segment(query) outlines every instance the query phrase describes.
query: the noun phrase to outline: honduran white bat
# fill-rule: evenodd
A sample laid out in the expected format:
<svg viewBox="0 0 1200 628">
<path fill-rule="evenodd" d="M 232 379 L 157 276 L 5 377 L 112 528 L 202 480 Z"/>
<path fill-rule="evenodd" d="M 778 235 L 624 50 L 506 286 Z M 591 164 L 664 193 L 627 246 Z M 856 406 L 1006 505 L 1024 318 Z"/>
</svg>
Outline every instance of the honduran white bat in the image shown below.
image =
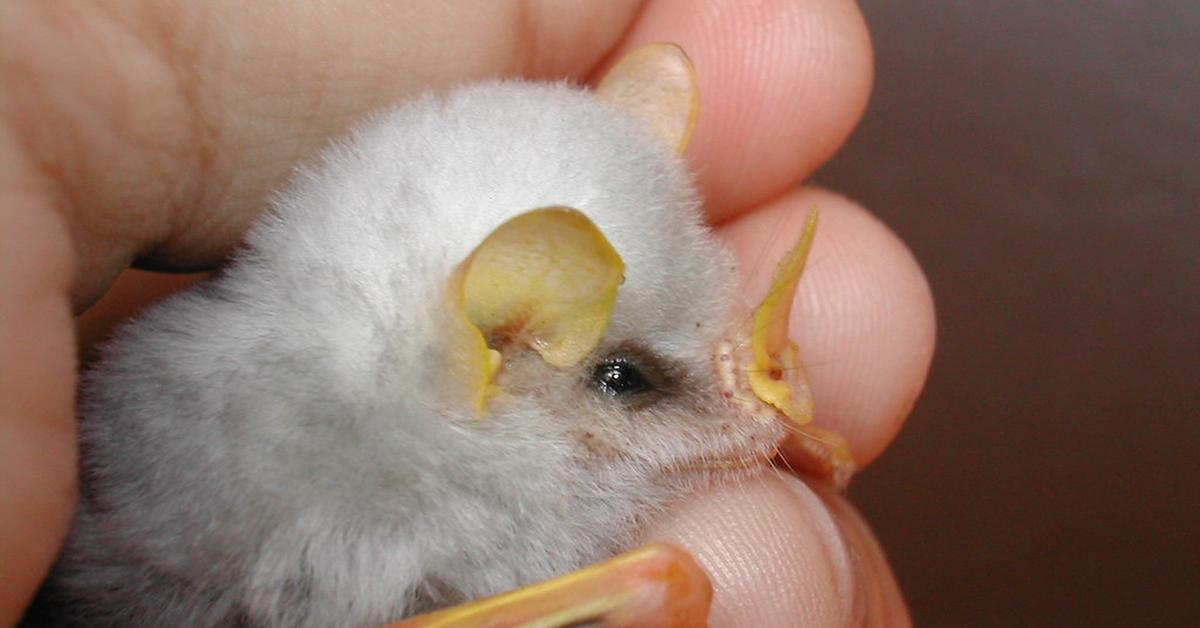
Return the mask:
<svg viewBox="0 0 1200 628">
<path fill-rule="evenodd" d="M 767 463 L 785 437 L 799 439 L 809 452 L 808 468 L 841 483 L 853 467 L 843 443 L 810 425 L 811 403 L 796 349 L 787 336 L 787 316 L 815 224 L 781 265 L 771 292 L 755 311 L 739 308 L 733 260 L 705 225 L 683 153 L 697 116 L 694 71 L 680 49 L 664 43 L 637 50 L 614 67 L 594 92 L 564 83 L 488 82 L 418 97 L 372 115 L 298 171 L 246 237 L 244 246 L 218 276 L 151 309 L 119 331 L 84 381 L 81 404 L 82 498 L 68 543 L 41 600 L 47 617 L 59 625 L 214 626 L 373 626 L 491 596 L 572 572 L 632 549 L 640 524 L 681 496 L 714 481 L 738 478 Z M 695 567 L 677 550 L 656 545 L 538 587 L 417 620 L 428 625 L 635 623 L 690 623 L 672 601 L 647 602 L 671 578 L 686 589 Z"/>
</svg>

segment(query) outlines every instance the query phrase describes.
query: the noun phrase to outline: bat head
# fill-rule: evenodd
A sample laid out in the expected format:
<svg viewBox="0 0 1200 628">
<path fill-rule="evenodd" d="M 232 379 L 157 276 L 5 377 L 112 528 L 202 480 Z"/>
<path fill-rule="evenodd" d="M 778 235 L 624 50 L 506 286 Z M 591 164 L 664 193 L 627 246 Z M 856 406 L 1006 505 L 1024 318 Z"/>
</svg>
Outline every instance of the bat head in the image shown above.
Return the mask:
<svg viewBox="0 0 1200 628">
<path fill-rule="evenodd" d="M 462 405 L 469 405 L 475 418 L 460 422 L 461 429 L 482 434 L 505 434 L 504 447 L 533 438 L 534 446 L 552 451 L 555 462 L 573 479 L 555 488 L 593 494 L 597 505 L 611 504 L 615 495 L 649 496 L 648 503 L 661 503 L 662 493 L 760 470 L 776 454 L 790 422 L 804 424 L 811 418 L 811 403 L 796 349 L 787 336 L 788 315 L 816 223 L 811 222 L 803 240 L 781 266 L 766 300 L 753 312 L 738 305 L 732 261 L 700 221 L 689 179 L 677 173 L 697 116 L 697 88 L 691 66 L 679 48 L 663 44 L 639 50 L 617 64 L 598 86 L 599 100 L 640 123 L 661 146 L 655 157 L 672 176 L 658 175 L 653 167 L 613 188 L 591 213 L 558 204 L 521 212 L 493 229 L 455 269 L 444 292 L 444 371 Z M 622 199 L 652 199 L 640 206 L 613 203 Z"/>
</svg>

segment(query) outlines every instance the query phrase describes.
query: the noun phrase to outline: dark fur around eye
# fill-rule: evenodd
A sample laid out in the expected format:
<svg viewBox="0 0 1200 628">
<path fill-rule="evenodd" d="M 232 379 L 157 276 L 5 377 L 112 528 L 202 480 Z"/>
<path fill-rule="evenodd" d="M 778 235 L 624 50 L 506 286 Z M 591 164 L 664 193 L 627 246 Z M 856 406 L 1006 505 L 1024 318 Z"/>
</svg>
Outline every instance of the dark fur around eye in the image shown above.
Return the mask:
<svg viewBox="0 0 1200 628">
<path fill-rule="evenodd" d="M 654 387 L 634 362 L 624 358 L 608 358 L 598 363 L 593 369 L 591 377 L 592 381 L 601 392 L 616 397 L 629 396 L 653 391 Z"/>
<path fill-rule="evenodd" d="M 605 353 L 593 365 L 588 373 L 587 384 L 604 397 L 617 401 L 630 410 L 644 409 L 677 396 L 685 379 L 685 370 L 679 365 L 638 345 L 623 344 Z"/>
</svg>

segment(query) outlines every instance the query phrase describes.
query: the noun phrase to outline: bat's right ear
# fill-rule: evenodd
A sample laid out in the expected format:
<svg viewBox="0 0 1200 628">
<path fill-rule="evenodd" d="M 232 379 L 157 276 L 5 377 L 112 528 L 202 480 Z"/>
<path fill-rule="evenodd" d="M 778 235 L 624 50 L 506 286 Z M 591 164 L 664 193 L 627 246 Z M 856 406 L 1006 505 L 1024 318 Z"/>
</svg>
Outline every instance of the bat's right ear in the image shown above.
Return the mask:
<svg viewBox="0 0 1200 628">
<path fill-rule="evenodd" d="M 563 368 L 580 362 L 597 347 L 606 329 L 624 273 L 624 262 L 593 222 L 582 213 L 567 207 L 548 207 L 522 213 L 499 226 L 461 263 L 451 278 L 446 300 L 451 311 L 447 322 L 450 344 L 451 377 L 460 384 L 477 412 L 481 415 L 494 388 L 493 379 L 502 362 L 499 349 L 519 343 L 537 351 L 548 364 Z"/>
<path fill-rule="evenodd" d="M 699 90 L 696 72 L 688 56 L 679 46 L 669 43 L 658 43 L 644 46 L 625 55 L 601 79 L 595 90 L 598 95 L 650 123 L 655 132 L 681 155 L 685 152 L 690 141 L 699 113 Z"/>
</svg>

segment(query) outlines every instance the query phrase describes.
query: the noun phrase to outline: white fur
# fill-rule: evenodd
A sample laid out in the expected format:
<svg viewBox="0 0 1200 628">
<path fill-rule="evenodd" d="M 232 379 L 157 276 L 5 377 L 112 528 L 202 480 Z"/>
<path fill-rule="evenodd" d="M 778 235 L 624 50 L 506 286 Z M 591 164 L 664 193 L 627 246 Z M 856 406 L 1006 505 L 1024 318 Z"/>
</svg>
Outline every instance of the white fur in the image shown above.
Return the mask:
<svg viewBox="0 0 1200 628">
<path fill-rule="evenodd" d="M 627 271 L 604 347 L 631 341 L 693 368 L 705 395 L 712 343 L 727 328 L 733 302 L 730 260 L 702 226 L 694 187 L 683 163 L 634 118 L 571 86 L 506 82 L 464 87 L 444 96 L 425 96 L 375 115 L 301 171 L 248 236 L 246 247 L 222 276 L 162 304 L 122 330 L 86 380 L 83 396 L 84 501 L 46 598 L 63 624 L 359 626 L 378 624 L 438 605 L 501 592 L 600 560 L 629 545 L 641 513 L 660 507 L 684 484 L 662 481 L 660 464 L 728 444 L 666 410 L 634 419 L 577 390 L 578 374 L 549 372 L 523 380 L 515 362 L 503 396 L 482 420 L 447 386 L 441 303 L 448 275 L 491 230 L 519 212 L 562 204 L 586 212 L 626 261 Z M 592 428 L 629 455 L 610 464 L 582 458 L 577 431 Z"/>
</svg>

